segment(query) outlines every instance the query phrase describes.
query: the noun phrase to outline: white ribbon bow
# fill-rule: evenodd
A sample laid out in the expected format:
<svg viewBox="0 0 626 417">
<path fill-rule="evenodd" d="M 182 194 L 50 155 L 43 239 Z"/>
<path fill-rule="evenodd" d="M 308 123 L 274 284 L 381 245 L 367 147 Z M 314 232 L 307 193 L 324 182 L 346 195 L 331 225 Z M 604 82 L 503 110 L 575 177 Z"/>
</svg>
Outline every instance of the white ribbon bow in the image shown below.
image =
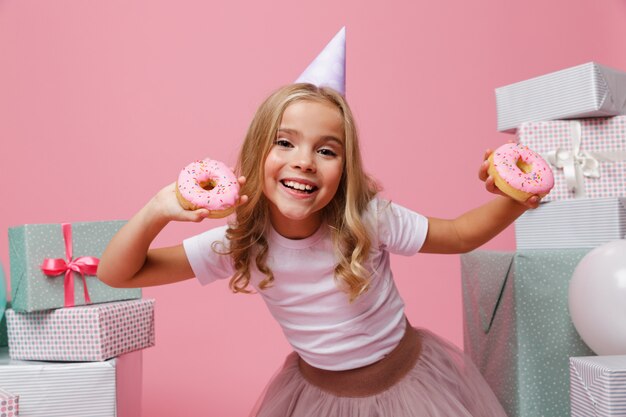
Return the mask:
<svg viewBox="0 0 626 417">
<path fill-rule="evenodd" d="M 570 136 L 572 145 L 572 149 L 558 148 L 543 155 L 546 160 L 557 169 L 562 169 L 564 174 L 568 190 L 573 191 L 575 198 L 585 198 L 586 194 L 584 181 L 584 177 L 593 178 L 600 178 L 599 162 L 614 162 L 626 160 L 626 151 L 609 151 L 591 152 L 580 149 L 582 138 L 582 130 L 580 121 L 570 121 Z"/>
</svg>

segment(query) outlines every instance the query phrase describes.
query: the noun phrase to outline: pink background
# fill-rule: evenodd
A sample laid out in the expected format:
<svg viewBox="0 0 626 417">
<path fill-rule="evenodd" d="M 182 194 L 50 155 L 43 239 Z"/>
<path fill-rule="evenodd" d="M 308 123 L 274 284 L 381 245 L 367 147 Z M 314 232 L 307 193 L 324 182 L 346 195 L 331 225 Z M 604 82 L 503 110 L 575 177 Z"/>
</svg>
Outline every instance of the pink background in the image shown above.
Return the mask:
<svg viewBox="0 0 626 417">
<path fill-rule="evenodd" d="M 347 26 L 347 94 L 359 124 L 366 167 L 385 185 L 384 195 L 427 215 L 450 218 L 491 198 L 475 175 L 484 151 L 511 138 L 497 131 L 493 88 L 592 60 L 625 70 L 626 8 L 624 1 L 534 0 L 519 2 L 497 0 L 397 1 L 377 2 L 321 0 L 304 3 L 289 0 L 208 2 L 204 1 L 119 0 L 99 1 L 0 1 L 0 172 L 2 196 L 0 223 L 0 260 L 8 272 L 7 227 L 27 223 L 127 219 L 163 186 L 174 180 L 184 164 L 207 155 L 232 164 L 254 109 L 271 90 L 294 79 L 343 25 Z M 205 288 L 192 281 L 144 291 L 145 296 L 157 298 L 156 317 L 157 346 L 144 352 L 143 406 L 145 416 L 246 416 L 267 381 L 290 350 L 258 296 L 231 295 L 224 281 Z M 462 347 L 462 316 L 459 256 L 421 255 L 410 258 L 394 258 L 395 273 L 412 323 L 430 328 Z M 210 220 L 202 224 L 171 224 L 155 244 L 169 245 L 222 222 Z M 493 249 L 512 249 L 515 241 L 511 227 L 486 246 Z"/>
</svg>

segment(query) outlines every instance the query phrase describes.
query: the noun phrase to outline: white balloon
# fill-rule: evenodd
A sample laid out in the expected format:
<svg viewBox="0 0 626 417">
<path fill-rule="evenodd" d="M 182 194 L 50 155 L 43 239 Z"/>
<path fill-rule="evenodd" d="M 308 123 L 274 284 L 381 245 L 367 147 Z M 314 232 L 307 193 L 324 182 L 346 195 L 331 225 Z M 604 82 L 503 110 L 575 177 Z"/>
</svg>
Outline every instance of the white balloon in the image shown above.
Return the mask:
<svg viewBox="0 0 626 417">
<path fill-rule="evenodd" d="M 574 325 L 584 342 L 598 355 L 626 355 L 626 240 L 616 240 L 603 245 L 592 250 L 582 259 L 575 269 L 569 285 L 569 310 Z"/>
</svg>

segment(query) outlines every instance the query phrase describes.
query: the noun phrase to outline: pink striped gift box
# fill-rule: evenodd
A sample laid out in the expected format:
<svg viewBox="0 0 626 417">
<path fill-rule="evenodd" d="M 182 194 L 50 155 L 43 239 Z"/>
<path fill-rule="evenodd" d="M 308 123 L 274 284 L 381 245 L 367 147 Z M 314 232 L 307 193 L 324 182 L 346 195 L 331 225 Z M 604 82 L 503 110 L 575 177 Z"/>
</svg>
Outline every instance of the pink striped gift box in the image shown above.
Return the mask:
<svg viewBox="0 0 626 417">
<path fill-rule="evenodd" d="M 15 417 L 19 416 L 19 395 L 17 395 L 1 388 L 0 389 L 0 417 Z"/>
<path fill-rule="evenodd" d="M 571 417 L 609 417 L 626 416 L 626 355 L 617 355 L 613 356 L 570 357 L 570 385 Z"/>
<path fill-rule="evenodd" d="M 154 345 L 154 299 L 139 299 L 137 300 L 123 301 L 28 313 L 18 313 L 11 309 L 6 310 L 9 345 L 9 354 L 12 359 L 54 361 L 103 361 L 133 351 L 146 348 Z"/>
<path fill-rule="evenodd" d="M 518 140 L 543 156 L 551 165 L 555 179 L 555 185 L 550 193 L 542 201 L 563 200 L 577 198 L 601 198 L 626 196 L 626 115 L 608 118 L 593 118 L 589 119 L 534 122 L 522 123 L 517 132 Z"/>
</svg>

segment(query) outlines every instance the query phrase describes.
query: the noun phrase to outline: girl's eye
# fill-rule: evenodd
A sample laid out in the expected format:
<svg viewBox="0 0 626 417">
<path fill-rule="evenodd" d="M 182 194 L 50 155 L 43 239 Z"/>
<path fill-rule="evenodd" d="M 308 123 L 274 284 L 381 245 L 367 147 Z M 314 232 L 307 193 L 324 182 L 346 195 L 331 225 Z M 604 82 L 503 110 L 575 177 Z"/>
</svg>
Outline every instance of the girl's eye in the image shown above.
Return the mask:
<svg viewBox="0 0 626 417">
<path fill-rule="evenodd" d="M 274 141 L 275 146 L 276 145 L 282 147 L 289 147 L 293 146 L 291 144 L 288 140 L 280 138 L 279 138 Z"/>
<path fill-rule="evenodd" d="M 318 151 L 318 152 L 323 155 L 326 156 L 333 156 L 331 157 L 337 156 L 336 152 L 335 152 L 331 149 L 327 148 L 323 148 Z"/>
</svg>

